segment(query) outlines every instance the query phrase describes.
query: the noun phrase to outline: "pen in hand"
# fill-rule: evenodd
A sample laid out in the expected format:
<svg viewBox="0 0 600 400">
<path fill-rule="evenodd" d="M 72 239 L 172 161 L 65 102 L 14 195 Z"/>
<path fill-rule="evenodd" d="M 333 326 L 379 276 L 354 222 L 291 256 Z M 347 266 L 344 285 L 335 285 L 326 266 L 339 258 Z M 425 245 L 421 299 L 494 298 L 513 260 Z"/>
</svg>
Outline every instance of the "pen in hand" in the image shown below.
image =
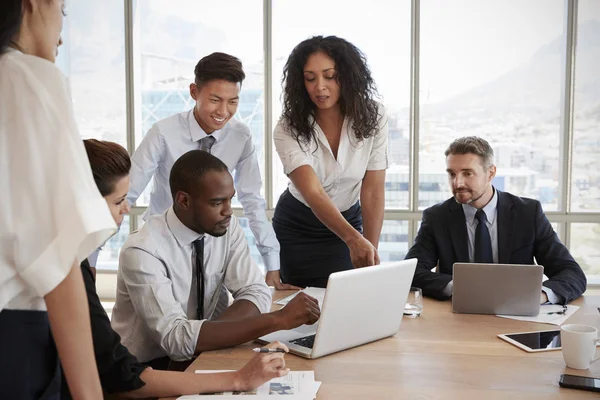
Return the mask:
<svg viewBox="0 0 600 400">
<path fill-rule="evenodd" d="M 252 351 L 256 353 L 274 353 L 278 352 L 285 353 L 287 352 L 283 349 L 279 348 L 254 348 Z"/>
</svg>

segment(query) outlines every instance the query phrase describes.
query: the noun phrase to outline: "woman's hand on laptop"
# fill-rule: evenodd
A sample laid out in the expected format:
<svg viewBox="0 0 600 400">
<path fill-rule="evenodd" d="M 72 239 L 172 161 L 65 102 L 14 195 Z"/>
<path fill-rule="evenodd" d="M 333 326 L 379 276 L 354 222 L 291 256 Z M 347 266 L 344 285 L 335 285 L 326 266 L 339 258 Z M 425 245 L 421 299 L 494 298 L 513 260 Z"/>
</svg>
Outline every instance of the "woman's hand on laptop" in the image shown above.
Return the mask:
<svg viewBox="0 0 600 400">
<path fill-rule="evenodd" d="M 285 362 L 284 357 L 285 353 L 278 352 L 276 353 L 261 353 L 254 355 L 245 366 L 235 372 L 236 377 L 234 381 L 235 383 L 236 391 L 246 391 L 255 389 L 264 383 L 274 378 L 284 376 L 289 373 L 289 369 L 285 367 Z M 286 345 L 279 342 L 273 342 L 263 347 L 272 348 L 278 348 L 282 349 L 287 353 L 289 350 Z"/>
<path fill-rule="evenodd" d="M 318 300 L 310 296 L 303 292 L 299 292 L 285 307 L 275 312 L 279 318 L 280 329 L 285 330 L 292 329 L 304 324 L 312 325 L 320 318 L 320 310 Z"/>
<path fill-rule="evenodd" d="M 375 265 L 379 265 L 380 261 L 377 250 L 366 238 L 359 234 L 354 238 L 346 242 L 349 249 L 352 263 L 355 268 L 358 268 Z"/>
</svg>

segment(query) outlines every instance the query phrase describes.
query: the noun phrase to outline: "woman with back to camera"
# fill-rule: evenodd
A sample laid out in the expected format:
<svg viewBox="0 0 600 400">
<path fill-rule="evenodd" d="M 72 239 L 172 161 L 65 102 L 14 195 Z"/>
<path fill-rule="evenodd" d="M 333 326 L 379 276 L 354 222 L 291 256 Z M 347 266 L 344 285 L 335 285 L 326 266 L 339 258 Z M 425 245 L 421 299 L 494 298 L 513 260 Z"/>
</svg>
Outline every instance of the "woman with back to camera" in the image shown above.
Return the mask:
<svg viewBox="0 0 600 400">
<path fill-rule="evenodd" d="M 226 391 L 242 391 L 254 389 L 266 381 L 287 374 L 282 353 L 257 354 L 240 370 L 231 372 L 204 374 L 194 374 L 182 372 L 155 370 L 139 362 L 121 343 L 119 335 L 111 328 L 110 322 L 96 291 L 94 275 L 88 261 L 84 260 L 81 264 L 81 271 L 84 279 L 90 315 L 95 356 L 103 390 L 108 394 L 119 393 L 121 397 L 128 398 L 163 397 Z M 120 226 L 129 209 L 126 197 L 129 190 L 129 176 L 131 161 L 127 151 L 117 143 L 87 139 L 84 143 L 96 185 L 107 203 L 116 224 Z M 267 347 L 280 347 L 287 351 L 287 347 L 280 343 L 272 343 Z M 68 390 L 64 388 L 61 399 L 70 399 Z"/>
<path fill-rule="evenodd" d="M 283 282 L 295 285 L 325 287 L 329 276 L 332 272 L 379 264 L 377 248 L 383 221 L 385 172 L 387 165 L 387 118 L 384 108 L 376 101 L 377 91 L 363 53 L 348 41 L 334 36 L 316 36 L 302 42 L 294 48 L 284 67 L 283 113 L 274 131 L 275 146 L 289 180 L 288 189 L 281 195 L 275 210 L 273 224 L 281 249 L 281 278 Z"/>
<path fill-rule="evenodd" d="M 59 399 L 61 386 L 67 385 L 75 399 L 102 399 L 102 393 L 93 353 L 89 316 L 79 263 L 116 231 L 116 227 L 104 200 L 96 187 L 74 119 L 69 88 L 65 77 L 54 64 L 61 33 L 64 11 L 64 0 L 1 0 L 0 5 L 0 191 L 2 198 L 0 206 L 0 396 L 4 399 Z M 61 364 L 68 381 L 61 383 Z"/>
</svg>

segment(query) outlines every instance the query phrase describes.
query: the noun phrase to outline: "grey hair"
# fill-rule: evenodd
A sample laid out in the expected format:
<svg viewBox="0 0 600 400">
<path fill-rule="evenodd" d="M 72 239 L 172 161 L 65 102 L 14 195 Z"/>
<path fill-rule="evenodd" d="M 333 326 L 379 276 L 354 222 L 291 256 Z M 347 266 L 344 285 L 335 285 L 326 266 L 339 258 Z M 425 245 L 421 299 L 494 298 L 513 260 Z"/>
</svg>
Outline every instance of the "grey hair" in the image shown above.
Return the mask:
<svg viewBox="0 0 600 400">
<path fill-rule="evenodd" d="M 474 154 L 480 157 L 484 167 L 491 167 L 494 163 L 494 151 L 487 141 L 481 138 L 474 136 L 467 136 L 454 140 L 449 146 L 445 152 L 446 157 L 451 154 L 453 155 L 460 154 Z"/>
</svg>

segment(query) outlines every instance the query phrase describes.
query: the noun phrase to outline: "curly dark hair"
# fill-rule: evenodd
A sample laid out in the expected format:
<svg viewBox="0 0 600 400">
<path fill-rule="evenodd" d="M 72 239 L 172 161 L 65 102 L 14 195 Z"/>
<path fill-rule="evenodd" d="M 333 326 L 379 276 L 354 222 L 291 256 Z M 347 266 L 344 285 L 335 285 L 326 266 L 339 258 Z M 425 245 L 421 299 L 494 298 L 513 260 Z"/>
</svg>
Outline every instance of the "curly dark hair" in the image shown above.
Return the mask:
<svg viewBox="0 0 600 400">
<path fill-rule="evenodd" d="M 352 128 L 355 132 L 357 139 L 362 140 L 375 135 L 378 131 L 380 119 L 378 112 L 378 105 L 375 99 L 379 97 L 376 85 L 373 79 L 364 54 L 355 46 L 344 39 L 334 36 L 314 36 L 298 44 L 291 53 L 284 67 L 282 83 L 284 87 L 283 96 L 283 108 L 282 117 L 284 122 L 290 128 L 292 136 L 299 142 L 307 144 L 315 137 L 316 133 L 314 128 L 316 121 L 309 122 L 309 116 L 314 116 L 316 107 L 306 90 L 304 83 L 304 68 L 310 55 L 320 52 L 324 53 L 334 61 L 337 75 L 336 80 L 340 87 L 340 97 L 339 101 L 342 114 L 351 118 L 352 122 Z"/>
</svg>

